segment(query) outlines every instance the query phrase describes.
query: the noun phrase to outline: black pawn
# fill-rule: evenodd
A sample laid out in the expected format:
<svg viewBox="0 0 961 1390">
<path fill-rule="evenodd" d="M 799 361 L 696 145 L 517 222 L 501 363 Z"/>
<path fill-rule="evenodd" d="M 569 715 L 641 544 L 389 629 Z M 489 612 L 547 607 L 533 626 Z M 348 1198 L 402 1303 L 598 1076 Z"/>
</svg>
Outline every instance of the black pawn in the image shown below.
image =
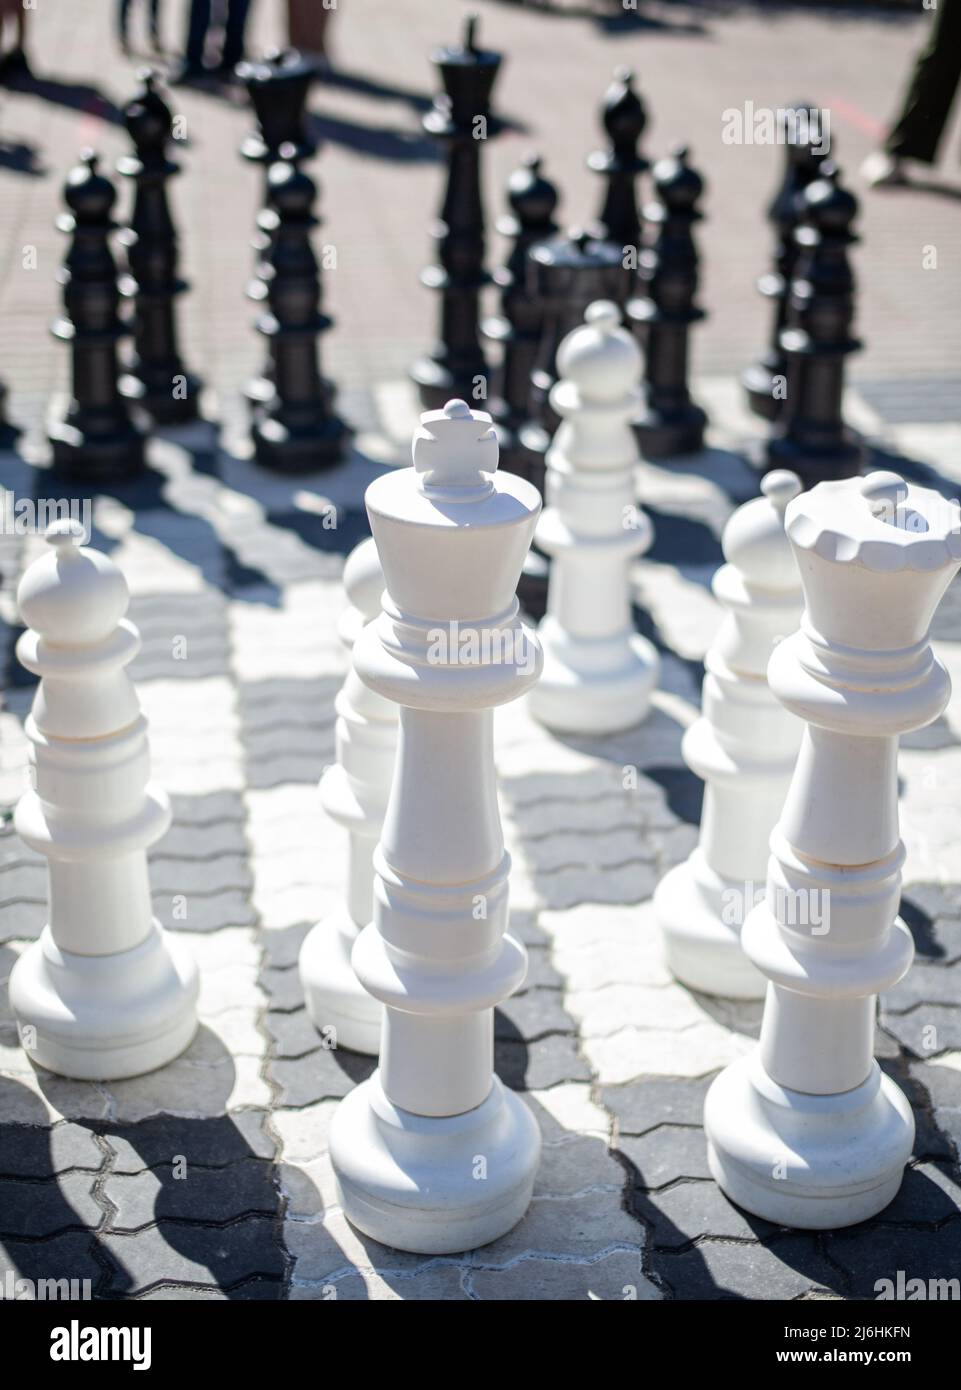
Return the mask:
<svg viewBox="0 0 961 1390">
<path fill-rule="evenodd" d="M 319 224 L 312 211 L 317 187 L 309 177 L 289 162 L 274 164 L 268 174 L 271 197 L 279 219 L 265 272 L 267 309 L 256 325 L 269 344 L 271 367 L 271 393 L 257 413 L 252 429 L 258 460 L 265 465 L 288 472 L 304 472 L 332 466 L 344 457 L 348 436 L 347 426 L 333 411 L 333 387 L 320 376 L 318 336 L 329 329 L 333 321 L 321 311 L 320 273 L 311 242 L 312 229 Z"/>
<path fill-rule="evenodd" d="M 485 337 L 502 345 L 503 354 L 490 411 L 498 434 L 501 468 L 528 477 L 530 460 L 518 434 L 527 417 L 531 378 L 541 338 L 543 310 L 527 279 L 527 257 L 530 247 L 558 232 L 553 214 L 559 197 L 555 186 L 543 176 L 540 157 L 530 154 L 510 176 L 507 186 L 507 197 L 511 212 L 497 223 L 498 232 L 512 240 L 506 263 L 493 276 L 501 291 L 501 314 L 484 322 Z"/>
<path fill-rule="evenodd" d="M 57 227 L 72 237 L 64 265 L 57 277 L 63 288 L 65 315 L 52 326 L 54 336 L 70 344 L 72 357 L 72 397 L 64 418 L 52 424 L 49 435 L 55 464 L 85 482 L 117 481 L 137 474 L 144 466 L 144 437 L 131 418 L 129 405 L 118 389 L 117 343 L 125 331 L 118 314 L 119 300 L 116 269 L 109 238 L 116 225 L 110 217 L 116 194 L 111 182 L 98 172 L 97 156 L 88 151 L 67 177 L 64 193 L 70 212 L 57 218 Z"/>
<path fill-rule="evenodd" d="M 838 172 L 833 164 L 824 164 L 819 178 L 808 185 L 801 197 L 802 221 L 795 234 L 799 254 L 788 297 L 787 322 L 779 342 L 787 362 L 787 392 L 783 409 L 767 451 L 768 468 L 789 468 L 797 473 L 806 489 L 821 481 L 851 477 L 859 472 L 863 459 L 863 448 L 843 423 L 844 360 L 862 345 L 852 334 L 855 284 L 847 249 L 859 239 L 849 230 L 859 208 L 855 197 L 838 183 Z"/>
<path fill-rule="evenodd" d="M 119 237 L 126 250 L 128 274 L 120 280 L 121 293 L 132 300 L 134 355 L 129 372 L 120 381 L 121 392 L 141 404 L 158 425 L 179 425 L 197 420 L 200 381 L 186 370 L 179 352 L 176 322 L 176 300 L 188 287 L 178 273 L 178 241 L 167 198 L 167 181 L 179 172 L 179 166 L 166 156 L 172 129 L 171 111 L 156 90 L 154 74 L 146 72 L 141 92 L 124 108 L 124 120 L 135 147 L 135 155 L 121 158 L 116 166 L 120 174 L 135 181 L 135 197 L 130 224 Z"/>
<path fill-rule="evenodd" d="M 812 110 L 808 103 L 796 103 L 781 114 L 782 136 L 785 146 L 785 160 L 782 182 L 768 210 L 767 216 L 775 231 L 776 246 L 773 270 L 760 277 L 757 283 L 759 292 L 771 302 L 772 322 L 769 346 L 760 360 L 743 371 L 742 382 L 752 411 L 764 419 L 775 420 L 783 404 L 787 364 L 779 341 L 786 322 L 788 293 L 799 249 L 794 234 L 798 226 L 801 213 L 800 197 L 806 187 L 817 178 L 825 155 L 813 147 L 809 126 L 800 124 L 796 115 Z"/>
<path fill-rule="evenodd" d="M 640 253 L 638 278 L 645 295 L 628 305 L 629 318 L 642 333 L 645 349 L 644 404 L 635 428 L 641 451 L 646 458 L 657 459 L 693 453 L 702 448 L 706 414 L 690 397 L 688 386 L 688 338 L 690 326 L 706 316 L 695 303 L 698 284 L 699 260 L 692 229 L 702 215 L 696 207 L 704 186 L 701 176 L 688 164 L 688 150 L 682 147 L 673 155 L 654 164 L 653 175 L 658 201 L 645 208 L 645 218 L 655 230 L 654 242 Z"/>
<path fill-rule="evenodd" d="M 439 338 L 429 354 L 415 363 L 410 372 L 426 409 L 440 408 L 453 397 L 475 402 L 487 399 L 489 371 L 481 340 L 479 322 L 479 294 L 491 280 L 484 267 L 485 243 L 485 220 L 481 186 L 480 151 L 496 126 L 490 114 L 491 93 L 501 62 L 501 54 L 476 47 L 476 17 L 467 20 L 464 44 L 439 50 L 432 57 L 440 72 L 445 93 L 435 98 L 432 110 L 424 117 L 423 128 L 447 148 L 447 179 L 443 205 L 431 235 L 436 239 L 438 263 L 422 272 L 422 283 L 441 294 Z"/>
<path fill-rule="evenodd" d="M 637 150 L 647 122 L 646 110 L 633 85 L 633 73 L 626 69 L 619 69 L 615 74 L 615 80 L 606 93 L 602 109 L 602 122 L 610 141 L 609 149 L 590 154 L 587 166 L 605 179 L 604 199 L 598 221 L 600 237 L 637 252 L 641 237 L 641 224 L 636 193 L 638 177 L 649 167 L 649 163 Z"/>
</svg>

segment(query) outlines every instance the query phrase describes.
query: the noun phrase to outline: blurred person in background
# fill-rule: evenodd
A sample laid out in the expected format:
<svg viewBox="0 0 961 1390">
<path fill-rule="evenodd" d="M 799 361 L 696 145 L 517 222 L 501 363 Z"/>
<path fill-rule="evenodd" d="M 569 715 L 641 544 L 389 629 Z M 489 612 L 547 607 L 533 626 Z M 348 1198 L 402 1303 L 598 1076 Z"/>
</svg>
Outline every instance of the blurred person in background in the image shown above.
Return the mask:
<svg viewBox="0 0 961 1390">
<path fill-rule="evenodd" d="M 30 76 L 30 69 L 26 53 L 27 19 L 27 12 L 21 0 L 0 0 L 0 82 L 4 82 L 22 75 Z M 7 37 L 12 26 L 14 37 L 14 44 L 12 48 L 7 48 Z"/>
<path fill-rule="evenodd" d="M 117 16 L 118 34 L 120 45 L 125 54 L 130 52 L 129 35 L 129 16 L 132 0 L 119 0 Z M 162 52 L 159 31 L 159 18 L 160 0 L 146 0 L 148 7 L 150 37 L 152 46 L 155 53 Z"/>
<path fill-rule="evenodd" d="M 328 26 L 333 10 L 324 0 L 287 0 L 288 24 L 288 42 L 290 46 L 308 57 L 318 60 L 322 66 L 329 64 L 329 55 L 327 50 Z"/>
<path fill-rule="evenodd" d="M 212 0 L 188 0 L 188 20 L 183 61 L 170 73 L 169 80 L 173 83 L 187 83 L 214 75 L 228 81 L 232 78 L 234 67 L 244 58 L 244 35 L 252 0 L 222 0 L 220 8 L 223 19 L 223 46 L 218 60 L 212 68 L 207 68 L 203 62 L 208 35 L 212 22 Z"/>
<path fill-rule="evenodd" d="M 873 187 L 908 183 L 904 167 L 904 160 L 914 160 L 931 166 L 935 163 L 938 149 L 961 78 L 961 0 L 936 0 L 935 15 L 927 43 L 918 56 L 901 110 L 882 148 L 869 156 L 862 166 L 862 174 Z"/>
</svg>

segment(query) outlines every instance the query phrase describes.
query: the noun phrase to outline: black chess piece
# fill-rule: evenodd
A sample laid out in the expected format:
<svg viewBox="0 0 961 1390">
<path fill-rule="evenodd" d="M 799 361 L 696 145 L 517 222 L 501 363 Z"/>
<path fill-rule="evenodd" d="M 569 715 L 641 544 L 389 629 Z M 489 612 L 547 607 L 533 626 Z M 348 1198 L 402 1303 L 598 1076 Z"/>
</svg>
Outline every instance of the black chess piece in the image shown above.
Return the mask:
<svg viewBox="0 0 961 1390">
<path fill-rule="evenodd" d="M 439 50 L 431 56 L 442 77 L 444 91 L 424 118 L 423 127 L 447 149 L 447 174 L 445 194 L 440 214 L 431 231 L 437 245 L 438 263 L 422 272 L 422 283 L 441 294 L 439 337 L 429 354 L 415 363 L 410 372 L 426 409 L 440 408 L 452 397 L 483 403 L 489 396 L 489 371 L 479 331 L 479 294 L 491 278 L 484 268 L 485 220 L 481 185 L 480 152 L 486 140 L 499 128 L 490 112 L 491 93 L 502 59 L 499 53 L 477 48 L 475 15 L 467 20 L 464 43 Z"/>
<path fill-rule="evenodd" d="M 265 271 L 267 309 L 256 325 L 269 344 L 271 363 L 271 393 L 256 412 L 252 432 L 259 463 L 287 472 L 304 472 L 332 466 L 344 457 L 350 431 L 333 409 L 334 387 L 320 376 L 318 337 L 332 326 L 332 320 L 322 311 L 319 267 L 311 243 L 311 231 L 320 221 L 312 214 L 317 185 L 291 162 L 278 162 L 268 172 L 271 197 L 277 213 L 277 226 Z"/>
<path fill-rule="evenodd" d="M 701 177 L 688 162 L 688 149 L 682 148 L 669 157 L 658 161 L 652 169 L 657 201 L 645 207 L 645 218 L 655 230 L 653 243 L 643 249 L 639 258 L 638 278 L 645 294 L 628 305 L 627 314 L 642 332 L 645 363 L 643 389 L 644 404 L 635 428 L 641 453 L 648 459 L 660 459 L 697 452 L 702 446 L 707 415 L 690 397 L 688 385 L 688 338 L 690 326 L 704 318 L 706 313 L 695 302 L 698 285 L 699 260 L 692 227 L 702 216 L 696 205 L 705 186 Z"/>
<path fill-rule="evenodd" d="M 779 341 L 787 362 L 787 391 L 783 408 L 767 448 L 767 468 L 788 468 L 797 473 L 806 489 L 821 481 L 855 476 L 864 459 L 864 448 L 843 422 L 844 363 L 848 356 L 863 346 L 853 334 L 855 283 L 847 249 L 859 240 L 850 229 L 859 207 L 854 196 L 841 186 L 834 163 L 824 163 L 819 178 L 808 185 L 801 196 L 802 221 L 795 233 L 798 254 L 788 299 L 786 324 Z"/>
<path fill-rule="evenodd" d="M 782 408 L 787 364 L 779 341 L 786 322 L 788 294 L 799 248 L 794 235 L 801 213 L 800 196 L 808 185 L 817 178 L 826 154 L 818 148 L 807 114 L 813 109 L 808 103 L 795 103 L 779 113 L 785 159 L 782 181 L 766 214 L 775 231 L 776 245 L 773 269 L 760 277 L 757 283 L 758 291 L 771 302 L 772 318 L 771 337 L 768 347 L 759 360 L 744 371 L 742 381 L 751 411 L 765 419 L 775 420 Z"/>
<path fill-rule="evenodd" d="M 530 460 L 518 434 L 527 417 L 532 374 L 541 338 L 542 308 L 527 279 L 527 254 L 531 246 L 555 234 L 558 229 L 553 214 L 559 197 L 555 186 L 543 175 L 541 157 L 529 154 L 507 180 L 507 197 L 511 212 L 497 222 L 497 230 L 512 241 L 506 263 L 493 274 L 501 291 L 500 314 L 486 320 L 482 328 L 487 338 L 502 345 L 502 361 L 496 376 L 496 389 L 489 405 L 499 440 L 501 468 L 528 477 Z"/>
<path fill-rule="evenodd" d="M 6 411 L 8 395 L 8 388 L 4 382 L 0 382 L 0 449 L 9 449 L 14 445 L 20 434 L 20 429 L 8 419 Z"/>
<path fill-rule="evenodd" d="M 65 314 L 51 327 L 55 337 L 70 344 L 72 359 L 72 396 L 63 418 L 52 422 L 49 432 L 55 466 L 87 482 L 112 482 L 135 476 L 144 466 L 144 435 L 132 418 L 128 401 L 119 393 L 117 345 L 125 330 L 118 313 L 119 299 L 116 268 L 109 237 L 116 225 L 111 217 L 116 195 L 112 183 L 98 171 L 98 157 L 88 150 L 68 176 L 63 192 L 70 211 L 57 218 L 57 228 L 71 236 L 71 245 L 57 279 L 62 286 Z"/>
<path fill-rule="evenodd" d="M 516 434 L 524 451 L 525 476 L 544 494 L 546 453 L 560 420 L 550 404 L 550 391 L 556 380 L 556 352 L 566 334 L 582 324 L 586 308 L 596 299 L 623 302 L 631 279 L 618 244 L 597 239 L 585 231 L 577 229 L 538 243 L 528 250 L 527 287 L 541 310 L 541 334 L 531 378 L 527 418 Z M 528 555 L 516 593 L 530 617 L 539 618 L 545 611 L 549 560 L 534 544 Z"/>
<path fill-rule="evenodd" d="M 608 149 L 590 154 L 587 166 L 605 180 L 604 198 L 598 221 L 598 235 L 624 248 L 633 248 L 637 255 L 641 238 L 641 224 L 636 191 L 639 176 L 649 168 L 649 163 L 637 149 L 647 123 L 646 108 L 633 86 L 633 73 L 627 69 L 617 69 L 613 84 L 607 89 L 602 108 L 602 122 L 610 141 Z"/>
<path fill-rule="evenodd" d="M 198 418 L 200 380 L 186 370 L 179 351 L 176 321 L 176 300 L 189 287 L 178 273 L 178 240 L 168 201 L 167 181 L 179 172 L 179 166 L 166 155 L 172 129 L 172 114 L 157 90 L 153 72 L 142 73 L 142 90 L 124 108 L 124 121 L 135 146 L 135 155 L 122 157 L 117 164 L 118 173 L 134 181 L 135 191 L 131 221 L 118 238 L 125 248 L 128 274 L 120 278 L 120 293 L 132 301 L 134 355 L 129 371 L 119 382 L 122 393 L 143 406 L 157 425 L 181 425 Z"/>
</svg>

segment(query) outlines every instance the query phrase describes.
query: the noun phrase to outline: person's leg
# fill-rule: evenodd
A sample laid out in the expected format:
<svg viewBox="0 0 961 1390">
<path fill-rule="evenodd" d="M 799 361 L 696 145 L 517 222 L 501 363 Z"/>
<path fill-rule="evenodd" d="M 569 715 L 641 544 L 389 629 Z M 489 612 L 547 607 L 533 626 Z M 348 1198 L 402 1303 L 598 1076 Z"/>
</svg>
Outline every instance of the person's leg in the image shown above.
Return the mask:
<svg viewBox="0 0 961 1390">
<path fill-rule="evenodd" d="M 150 11 L 149 15 L 150 31 L 151 38 L 155 48 L 158 46 L 160 35 L 159 26 L 160 4 L 160 0 L 150 0 Z"/>
<path fill-rule="evenodd" d="M 211 18 L 211 0 L 190 0 L 187 37 L 185 46 L 184 61 L 188 70 L 200 70 L 203 65 L 204 48 Z"/>
<path fill-rule="evenodd" d="M 927 43 L 918 58 L 901 111 L 884 144 L 885 151 L 895 159 L 908 158 L 931 164 L 935 162 L 939 143 L 948 120 L 961 75 L 961 0 L 938 0 L 938 5 Z"/>
<path fill-rule="evenodd" d="M 122 48 L 126 51 L 128 47 L 129 37 L 129 12 L 131 0 L 119 0 L 117 14 L 117 23 L 118 37 Z"/>
<path fill-rule="evenodd" d="M 250 7 L 250 0 L 228 0 L 228 5 L 221 62 L 221 69 L 231 69 L 244 58 L 244 35 Z"/>
</svg>

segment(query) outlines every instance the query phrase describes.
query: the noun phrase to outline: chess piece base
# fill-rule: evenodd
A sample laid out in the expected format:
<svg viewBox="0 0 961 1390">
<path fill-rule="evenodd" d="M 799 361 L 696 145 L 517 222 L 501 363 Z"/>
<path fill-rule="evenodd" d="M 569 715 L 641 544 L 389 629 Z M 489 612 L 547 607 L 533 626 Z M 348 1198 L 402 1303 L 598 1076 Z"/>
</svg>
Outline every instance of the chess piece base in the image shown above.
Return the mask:
<svg viewBox="0 0 961 1390">
<path fill-rule="evenodd" d="M 753 414 L 770 422 L 777 420 L 781 413 L 784 399 L 774 396 L 775 378 L 779 375 L 783 377 L 786 370 L 782 365 L 780 373 L 773 367 L 762 361 L 749 366 L 742 374 L 741 382 L 747 398 L 748 405 Z"/>
<path fill-rule="evenodd" d="M 119 482 L 138 476 L 145 468 L 144 435 L 131 423 L 127 429 L 101 434 L 86 433 L 67 419 L 54 420 L 49 427 L 48 438 L 52 447 L 54 468 L 85 482 Z"/>
<path fill-rule="evenodd" d="M 704 1122 L 711 1174 L 729 1198 L 747 1211 L 783 1226 L 812 1230 L 842 1228 L 870 1218 L 887 1206 L 899 1189 L 914 1140 L 914 1121 L 910 1106 L 898 1087 L 874 1063 L 867 1081 L 850 1091 L 826 1095 L 805 1094 L 779 1086 L 764 1072 L 757 1052 L 730 1065 L 712 1084 L 705 1102 Z M 775 1176 L 783 1164 L 784 1176 Z"/>
<path fill-rule="evenodd" d="M 754 905 L 743 903 L 745 884 L 722 877 L 710 868 L 699 849 L 695 849 L 688 859 L 672 868 L 658 884 L 653 901 L 655 914 L 661 929 L 666 962 L 674 977 L 689 988 L 711 996 L 744 1000 L 761 1000 L 765 996 L 767 980 L 741 950 L 739 924 L 725 920 L 734 905 L 741 904 L 741 916 Z"/>
<path fill-rule="evenodd" d="M 787 468 L 798 474 L 806 491 L 823 481 L 833 481 L 856 476 L 859 472 L 864 458 L 864 448 L 852 437 L 847 434 L 841 442 L 833 439 L 822 447 L 813 442 L 809 445 L 802 444 L 787 436 L 777 436 L 769 442 L 766 450 L 765 471 Z"/>
<path fill-rule="evenodd" d="M 131 950 L 90 957 L 59 949 L 48 926 L 19 959 L 10 977 L 10 1000 L 27 1054 L 39 1065 L 64 1077 L 86 1080 L 116 1080 L 148 1073 L 174 1059 L 189 1045 L 197 1029 L 196 1002 L 199 984 L 195 961 L 187 943 L 164 931 L 155 920 L 147 937 Z M 35 1029 L 32 1041 L 24 1030 Z"/>
<path fill-rule="evenodd" d="M 351 965 L 351 948 L 359 932 L 344 906 L 312 928 L 302 943 L 298 965 L 308 1013 L 316 1029 L 334 1028 L 337 1046 L 363 1054 L 378 1056 L 383 1008 L 361 985 Z"/>
<path fill-rule="evenodd" d="M 172 427 L 193 423 L 199 419 L 199 402 L 201 383 L 196 377 L 182 373 L 181 395 L 173 396 L 170 378 L 165 377 L 162 386 L 153 386 L 144 378 L 129 373 L 120 379 L 119 390 L 123 396 L 146 411 L 155 425 Z"/>
<path fill-rule="evenodd" d="M 543 674 L 528 696 L 530 713 L 547 728 L 560 732 L 600 734 L 623 730 L 641 722 L 646 715 L 659 672 L 659 657 L 653 645 L 639 633 L 596 639 L 574 639 L 559 629 L 549 614 L 537 628 L 544 655 Z"/>
<path fill-rule="evenodd" d="M 707 418 L 705 412 L 698 406 L 692 403 L 682 410 L 666 412 L 651 408 L 647 409 L 642 416 L 634 421 L 634 428 L 639 448 L 644 458 L 650 460 L 668 458 L 696 453 L 702 449 Z M 778 467 L 790 467 L 787 463 Z"/>
<path fill-rule="evenodd" d="M 480 1107 L 451 1117 L 422 1117 L 396 1107 L 385 1097 L 377 1072 L 339 1103 L 330 1131 L 330 1152 L 344 1213 L 359 1230 L 388 1246 L 415 1253 L 448 1254 L 482 1246 L 506 1233 L 522 1218 L 530 1202 L 540 1151 L 540 1136 L 534 1118 L 523 1102 L 494 1077 L 492 1089 Z M 486 1176 L 479 1175 L 478 1166 L 483 1159 Z"/>
<path fill-rule="evenodd" d="M 258 464 L 278 471 L 296 474 L 313 472 L 332 467 L 343 461 L 349 432 L 344 422 L 335 417 L 330 417 L 314 429 L 294 430 L 275 418 L 265 415 L 255 420 L 251 428 Z"/>
</svg>

